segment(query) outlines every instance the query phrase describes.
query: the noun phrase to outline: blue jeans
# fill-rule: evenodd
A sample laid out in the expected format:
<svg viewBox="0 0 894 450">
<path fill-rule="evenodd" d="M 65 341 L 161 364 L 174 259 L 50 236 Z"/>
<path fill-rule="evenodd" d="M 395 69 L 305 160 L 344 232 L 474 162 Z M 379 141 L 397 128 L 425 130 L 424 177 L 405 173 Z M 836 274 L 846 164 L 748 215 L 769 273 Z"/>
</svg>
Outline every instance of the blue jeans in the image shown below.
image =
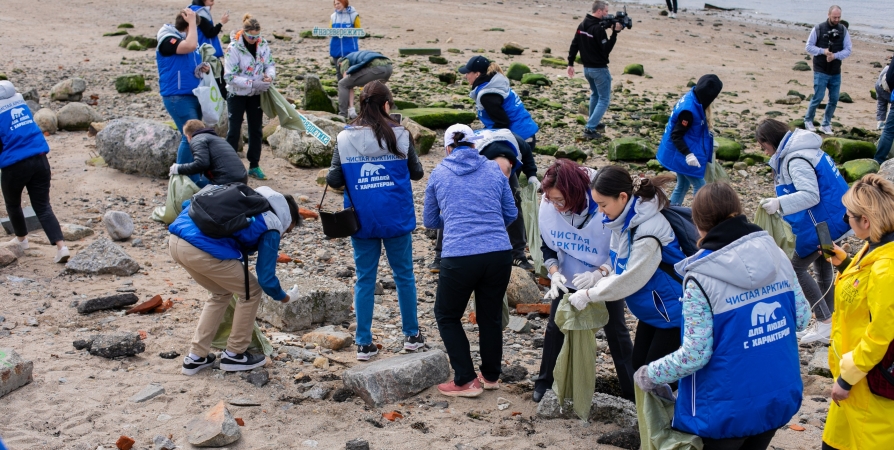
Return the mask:
<svg viewBox="0 0 894 450">
<path fill-rule="evenodd" d="M 193 95 L 177 95 L 163 97 L 163 103 L 165 107 L 181 134 L 181 141 L 178 148 L 176 163 L 179 164 L 191 163 L 194 159 L 186 137 L 183 133 L 183 127 L 187 121 L 194 119 L 201 120 L 202 118 L 201 107 L 197 98 Z M 208 184 L 209 181 L 202 174 L 188 176 L 201 188 Z"/>
<path fill-rule="evenodd" d="M 829 100 L 825 110 L 824 117 L 821 126 L 830 126 L 839 98 L 839 94 L 841 82 L 841 75 L 829 75 L 817 72 L 814 72 L 814 93 L 805 116 L 805 123 L 813 122 L 815 114 L 817 108 L 824 98 L 826 89 L 829 91 Z"/>
<path fill-rule="evenodd" d="M 359 346 L 373 343 L 371 329 L 374 306 L 374 294 L 379 261 L 383 244 L 396 286 L 402 324 L 402 331 L 405 336 L 415 336 L 419 330 L 417 318 L 417 293 L 413 268 L 412 235 L 409 233 L 399 237 L 383 239 L 367 239 L 351 238 L 356 269 L 357 279 L 354 291 L 354 305 L 357 322 L 355 341 Z"/>
<path fill-rule="evenodd" d="M 589 106 L 589 118 L 586 124 L 587 129 L 595 129 L 600 123 L 605 113 L 608 109 L 611 97 L 611 75 L 608 68 L 584 68 L 584 75 L 589 83 L 591 91 Z"/>
<path fill-rule="evenodd" d="M 894 143 L 894 109 L 888 115 L 879 141 L 877 147 L 877 151 L 874 158 L 880 165 L 886 160 L 891 149 L 892 143 Z"/>
<path fill-rule="evenodd" d="M 693 197 L 706 183 L 704 178 L 697 178 L 677 173 L 677 181 L 676 186 L 670 198 L 671 205 L 677 206 L 682 205 L 684 199 L 691 186 L 693 189 Z"/>
</svg>

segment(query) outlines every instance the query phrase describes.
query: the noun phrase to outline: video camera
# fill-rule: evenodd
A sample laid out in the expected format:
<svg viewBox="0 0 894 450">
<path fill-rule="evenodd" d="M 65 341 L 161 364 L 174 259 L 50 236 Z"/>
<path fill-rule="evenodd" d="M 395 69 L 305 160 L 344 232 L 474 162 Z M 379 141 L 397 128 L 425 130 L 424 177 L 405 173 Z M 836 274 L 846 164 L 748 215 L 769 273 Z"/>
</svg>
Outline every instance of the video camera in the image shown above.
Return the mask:
<svg viewBox="0 0 894 450">
<path fill-rule="evenodd" d="M 829 31 L 825 33 L 823 37 L 827 39 L 831 42 L 833 41 L 837 41 L 842 35 L 842 34 L 837 28 L 833 28 L 829 30 Z"/>
<path fill-rule="evenodd" d="M 602 18 L 601 23 L 604 29 L 612 28 L 614 24 L 618 23 L 622 25 L 622 30 L 623 28 L 632 29 L 632 20 L 627 13 L 625 5 L 623 12 L 622 10 L 613 15 L 611 14 L 606 15 Z"/>
</svg>

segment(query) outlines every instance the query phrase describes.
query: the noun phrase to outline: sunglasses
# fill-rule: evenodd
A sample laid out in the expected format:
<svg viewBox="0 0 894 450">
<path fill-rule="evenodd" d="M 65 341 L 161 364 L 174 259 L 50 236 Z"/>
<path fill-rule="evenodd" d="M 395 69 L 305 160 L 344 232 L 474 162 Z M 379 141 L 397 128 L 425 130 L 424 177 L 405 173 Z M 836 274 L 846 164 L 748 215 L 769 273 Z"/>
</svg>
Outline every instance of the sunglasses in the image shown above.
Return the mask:
<svg viewBox="0 0 894 450">
<path fill-rule="evenodd" d="M 849 225 L 850 225 L 850 220 L 859 218 L 859 216 L 852 216 L 846 212 L 843 217 L 843 222 Z"/>
<path fill-rule="evenodd" d="M 253 35 L 246 32 L 244 32 L 244 36 L 247 38 L 254 39 L 259 39 L 261 35 L 260 33 Z"/>
</svg>

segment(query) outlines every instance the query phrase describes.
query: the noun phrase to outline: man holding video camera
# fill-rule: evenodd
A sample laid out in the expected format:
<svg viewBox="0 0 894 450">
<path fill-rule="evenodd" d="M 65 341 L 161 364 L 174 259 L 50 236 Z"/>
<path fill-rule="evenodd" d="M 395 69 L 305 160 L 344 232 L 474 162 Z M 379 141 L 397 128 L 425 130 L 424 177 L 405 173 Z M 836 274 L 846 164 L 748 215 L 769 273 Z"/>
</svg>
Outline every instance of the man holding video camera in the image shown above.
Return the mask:
<svg viewBox="0 0 894 450">
<path fill-rule="evenodd" d="M 624 27 L 630 28 L 630 20 L 626 13 L 619 13 L 614 16 L 608 14 L 608 3 L 604 1 L 594 1 L 592 8 L 592 12 L 588 14 L 578 27 L 570 47 L 569 52 L 567 74 L 571 78 L 575 75 L 574 65 L 576 57 L 579 51 L 584 68 L 584 75 L 588 82 L 592 91 L 589 104 L 589 118 L 583 135 L 585 139 L 596 139 L 601 137 L 596 128 L 605 128 L 601 121 L 609 106 L 611 91 L 611 76 L 608 66 L 610 53 L 615 45 L 618 34 Z M 610 37 L 606 34 L 609 27 L 614 31 Z"/>
<path fill-rule="evenodd" d="M 835 4 L 828 11 L 828 20 L 815 26 L 812 30 L 806 44 L 806 51 L 813 56 L 814 84 L 814 94 L 804 118 L 804 126 L 808 131 L 817 132 L 813 122 L 816 109 L 824 99 L 826 88 L 829 92 L 829 99 L 820 129 L 823 134 L 832 135 L 831 123 L 839 98 L 839 93 L 841 82 L 841 62 L 851 55 L 851 40 L 846 27 L 841 23 L 841 8 Z"/>
</svg>

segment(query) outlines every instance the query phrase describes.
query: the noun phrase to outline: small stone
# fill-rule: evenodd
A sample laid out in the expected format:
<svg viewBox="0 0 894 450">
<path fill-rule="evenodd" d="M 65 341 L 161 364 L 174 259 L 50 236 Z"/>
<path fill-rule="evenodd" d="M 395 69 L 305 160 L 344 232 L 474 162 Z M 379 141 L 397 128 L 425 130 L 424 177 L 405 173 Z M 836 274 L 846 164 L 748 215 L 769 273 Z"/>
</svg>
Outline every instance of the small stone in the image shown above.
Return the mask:
<svg viewBox="0 0 894 450">
<path fill-rule="evenodd" d="M 116 241 L 126 240 L 133 234 L 134 228 L 134 223 L 130 216 L 125 212 L 109 210 L 103 215 L 103 222 L 110 237 L 112 239 Z"/>
<path fill-rule="evenodd" d="M 497 406 L 498 410 L 502 411 L 507 409 L 511 406 L 511 402 L 508 400 L 502 397 L 498 397 L 497 402 Z"/>
<path fill-rule="evenodd" d="M 332 258 L 331 253 L 326 250 L 322 249 L 315 251 L 315 258 L 319 261 L 323 262 L 327 262 Z"/>
<path fill-rule="evenodd" d="M 639 450 L 641 443 L 639 429 L 623 429 L 604 434 L 597 439 L 597 443 L 609 445 L 629 450 Z"/>
<path fill-rule="evenodd" d="M 116 78 L 115 83 L 115 87 L 118 93 L 139 93 L 146 90 L 145 80 L 142 74 L 126 74 Z"/>
<path fill-rule="evenodd" d="M 354 394 L 352 390 L 345 388 L 339 388 L 334 392 L 332 396 L 332 400 L 336 402 L 343 402 L 354 396 Z"/>
<path fill-rule="evenodd" d="M 511 316 L 509 320 L 508 328 L 517 333 L 529 333 L 531 330 L 531 326 L 527 319 L 517 316 Z"/>
<path fill-rule="evenodd" d="M 302 395 L 306 398 L 316 400 L 323 400 L 326 396 L 332 389 L 328 387 L 323 385 L 316 385 Z"/>
<path fill-rule="evenodd" d="M 145 345 L 140 338 L 140 335 L 136 333 L 118 333 L 106 335 L 92 335 L 88 341 L 75 341 L 73 344 L 77 350 L 86 348 L 90 354 L 111 359 L 124 356 L 133 356 L 145 351 Z"/>
<path fill-rule="evenodd" d="M 94 234 L 94 230 L 90 228 L 72 224 L 61 224 L 62 231 L 64 240 L 69 242 L 74 241 L 80 240 L 93 235 Z"/>
<path fill-rule="evenodd" d="M 29 233 L 35 231 L 43 229 L 40 222 L 31 206 L 22 207 L 22 212 L 25 217 L 26 226 Z M 0 218 L 0 223 L 7 234 L 13 234 L 14 230 L 8 217 Z"/>
<path fill-rule="evenodd" d="M 250 383 L 259 388 L 263 387 L 269 383 L 269 374 L 266 369 L 260 368 L 262 369 L 256 369 L 247 374 L 243 374 L 243 379 Z"/>
<path fill-rule="evenodd" d="M 153 442 L 154 446 L 154 450 L 175 450 L 178 446 L 168 438 L 164 436 L 159 435 L 154 437 Z"/>
<path fill-rule="evenodd" d="M 129 399 L 132 402 L 137 403 L 141 403 L 149 400 L 165 393 L 165 390 L 163 386 L 159 384 L 154 383 L 149 385 Z"/>
<path fill-rule="evenodd" d="M 508 42 L 503 45 L 501 49 L 501 53 L 508 55 L 520 55 L 524 52 L 524 48 L 519 44 L 515 42 Z"/>
<path fill-rule="evenodd" d="M 77 307 L 79 314 L 88 314 L 97 311 L 118 308 L 135 304 L 139 301 L 138 297 L 133 293 L 126 293 L 110 296 L 100 297 L 80 302 Z"/>
<path fill-rule="evenodd" d="M 325 348 L 335 350 L 339 350 L 353 342 L 353 336 L 349 333 L 340 331 L 336 331 L 334 326 L 330 325 L 315 330 L 302 336 L 303 342 L 313 343 Z"/>
<path fill-rule="evenodd" d="M 17 259 L 16 255 L 11 251 L 5 248 L 0 248 L 0 267 L 4 267 L 16 261 Z"/>
<path fill-rule="evenodd" d="M 226 407 L 222 400 L 218 404 L 206 412 L 203 416 L 197 417 L 192 420 L 187 424 L 186 428 L 189 443 L 199 447 L 221 447 L 235 442 L 241 438 L 241 432 L 240 428 Z"/>
<path fill-rule="evenodd" d="M 159 353 L 159 357 L 163 358 L 164 359 L 174 359 L 180 356 L 179 352 L 173 351 L 168 351 L 170 352 L 165 352 Z"/>
<path fill-rule="evenodd" d="M 53 86 L 50 91 L 50 98 L 52 101 L 73 102 L 78 102 L 82 99 L 84 90 L 85 92 L 87 85 L 85 80 L 81 78 L 71 78 L 62 81 Z"/>
<path fill-rule="evenodd" d="M 328 369 L 329 365 L 329 362 L 327 358 L 321 356 L 314 359 L 313 364 L 315 367 L 323 369 Z"/>
<path fill-rule="evenodd" d="M 623 73 L 628 74 L 642 76 L 644 75 L 644 68 L 642 64 L 630 64 L 624 67 Z"/>
<path fill-rule="evenodd" d="M 140 270 L 139 264 L 120 247 L 108 239 L 100 238 L 73 256 L 66 265 L 66 269 L 79 273 L 98 274 L 109 274 L 123 276 L 129 276 Z"/>
<path fill-rule="evenodd" d="M 239 398 L 235 399 L 231 399 L 228 403 L 234 406 L 246 407 L 253 406 L 261 406 L 262 403 L 256 400 L 245 398 Z"/>
<path fill-rule="evenodd" d="M 808 375 L 817 375 L 828 378 L 832 378 L 832 374 L 830 368 L 828 360 L 829 356 L 829 349 L 823 346 L 817 349 L 814 353 L 808 365 Z"/>
<path fill-rule="evenodd" d="M 92 122 L 100 122 L 103 120 L 102 116 L 98 113 L 90 106 L 84 103 L 68 103 L 59 110 L 56 114 L 58 128 L 62 130 L 71 131 L 86 131 Z"/>
<path fill-rule="evenodd" d="M 165 414 L 160 414 L 157 418 L 156 420 L 160 422 L 166 422 L 172 419 L 172 416 Z"/>
<path fill-rule="evenodd" d="M 370 448 L 369 443 L 365 440 L 357 438 L 349 441 L 346 444 L 345 450 L 369 450 Z"/>
<path fill-rule="evenodd" d="M 33 362 L 22 359 L 12 348 L 0 348 L 0 398 L 13 391 L 32 382 L 33 378 Z"/>
<path fill-rule="evenodd" d="M 526 379 L 528 375 L 528 371 L 525 367 L 518 364 L 514 364 L 503 368 L 501 372 L 500 380 L 505 383 L 513 383 L 520 382 Z"/>
<path fill-rule="evenodd" d="M 134 444 L 135 444 L 135 440 L 127 436 L 122 435 L 116 442 L 116 448 L 120 450 L 131 450 Z"/>
<path fill-rule="evenodd" d="M 517 304 L 538 303 L 542 297 L 539 289 L 530 274 L 520 267 L 514 266 L 512 268 L 509 284 L 506 291 L 509 308 L 514 308 Z"/>
<path fill-rule="evenodd" d="M 58 129 L 58 121 L 55 112 L 48 108 L 42 108 L 33 113 L 33 120 L 44 133 L 55 134 Z"/>
</svg>

